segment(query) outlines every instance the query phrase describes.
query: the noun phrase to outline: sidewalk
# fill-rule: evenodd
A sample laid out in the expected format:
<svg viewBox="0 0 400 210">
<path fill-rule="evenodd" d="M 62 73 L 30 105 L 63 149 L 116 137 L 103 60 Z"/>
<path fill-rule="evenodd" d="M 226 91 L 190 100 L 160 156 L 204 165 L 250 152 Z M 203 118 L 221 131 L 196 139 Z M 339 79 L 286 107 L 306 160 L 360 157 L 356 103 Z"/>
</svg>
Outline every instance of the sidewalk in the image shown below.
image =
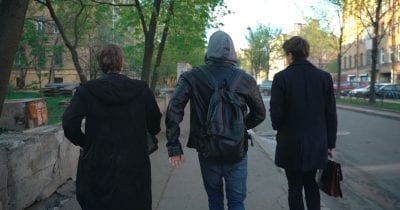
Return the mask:
<svg viewBox="0 0 400 210">
<path fill-rule="evenodd" d="M 199 165 L 197 158 L 197 154 L 195 150 L 184 147 L 185 164 L 180 168 L 176 169 L 171 168 L 168 163 L 167 151 L 165 146 L 166 142 L 164 120 L 163 118 L 162 123 L 162 130 L 158 136 L 159 142 L 159 150 L 151 155 L 152 175 L 153 210 L 208 210 L 206 193 L 203 187 Z M 274 156 L 275 141 L 273 137 L 274 133 L 265 131 L 269 130 L 262 126 L 255 130 L 260 136 L 252 132 L 254 143 L 254 147 L 250 147 L 248 153 L 248 186 L 246 204 L 246 209 L 253 210 L 261 210 L 265 209 L 276 210 L 288 209 L 287 198 L 287 182 L 283 171 L 275 166 L 273 162 Z M 60 189 L 51 197 L 38 203 L 26 210 L 42 210 L 46 209 L 69 210 L 81 210 L 74 196 L 75 187 L 74 183 L 72 180 Z M 337 105 L 338 109 L 344 109 L 392 118 L 400 119 L 400 113 L 388 112 L 360 107 Z M 189 113 L 185 113 L 184 121 L 181 124 L 181 141 L 186 141 L 189 131 Z M 322 202 L 323 209 L 329 209 Z M 322 192 L 321 194 L 323 201 L 325 196 Z M 184 146 L 186 142 L 181 142 Z"/>
<path fill-rule="evenodd" d="M 185 163 L 180 169 L 174 169 L 169 166 L 167 152 L 165 145 L 166 141 L 165 134 L 165 129 L 164 127 L 158 136 L 159 142 L 159 150 L 151 155 L 152 175 L 153 210 L 204 210 L 208 209 L 208 205 L 206 193 L 203 187 L 197 153 L 194 149 L 190 149 L 185 146 L 184 149 Z M 265 209 L 274 210 L 288 209 L 287 198 L 287 184 L 285 176 L 274 164 L 269 156 L 260 145 L 258 138 L 256 136 L 254 143 L 254 147 L 249 146 L 248 159 L 248 179 L 247 190 L 246 209 L 253 210 L 261 210 Z M 55 195 L 27 209 L 30 210 L 41 210 L 46 209 L 69 210 L 79 210 L 80 208 L 75 198 L 74 191 L 75 187 L 72 181 L 58 191 Z M 189 113 L 186 113 L 182 124 L 181 137 L 181 141 L 186 140 L 188 135 L 189 117 Z"/>
<path fill-rule="evenodd" d="M 185 162 L 182 168 L 176 169 L 169 167 L 167 163 L 167 154 L 165 146 L 165 138 L 162 133 L 161 140 L 161 147 L 157 153 L 152 156 L 153 192 L 153 209 L 158 210 L 204 210 L 208 209 L 208 205 L 206 193 L 203 187 L 199 165 L 196 151 L 186 147 L 184 148 Z M 246 209 L 253 210 L 258 210 L 269 209 L 273 210 L 288 209 L 287 202 L 287 185 L 285 177 L 274 164 L 259 144 L 256 137 L 253 147 L 249 147 L 248 158 L 248 186 L 246 204 Z M 185 118 L 181 125 L 183 126 L 181 134 L 183 139 L 186 139 L 188 134 L 189 115 L 185 113 Z"/>
</svg>

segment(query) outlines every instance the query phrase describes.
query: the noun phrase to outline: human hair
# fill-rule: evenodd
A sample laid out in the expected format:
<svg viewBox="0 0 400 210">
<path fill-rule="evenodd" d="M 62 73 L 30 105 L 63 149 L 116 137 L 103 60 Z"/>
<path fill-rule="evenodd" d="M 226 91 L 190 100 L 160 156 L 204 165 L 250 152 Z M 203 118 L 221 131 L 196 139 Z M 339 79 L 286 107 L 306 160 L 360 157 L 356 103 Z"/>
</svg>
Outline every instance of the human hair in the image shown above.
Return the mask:
<svg viewBox="0 0 400 210">
<path fill-rule="evenodd" d="M 123 62 L 123 54 L 121 48 L 114 44 L 106 44 L 101 50 L 98 55 L 98 62 L 100 67 L 103 72 L 103 73 L 116 72 L 120 72 L 122 68 Z"/>
<path fill-rule="evenodd" d="M 309 56 L 310 48 L 308 41 L 303 38 L 299 36 L 295 36 L 285 41 L 282 47 L 284 50 L 286 55 L 290 55 L 288 54 L 291 53 L 293 58 L 306 58 Z"/>
</svg>

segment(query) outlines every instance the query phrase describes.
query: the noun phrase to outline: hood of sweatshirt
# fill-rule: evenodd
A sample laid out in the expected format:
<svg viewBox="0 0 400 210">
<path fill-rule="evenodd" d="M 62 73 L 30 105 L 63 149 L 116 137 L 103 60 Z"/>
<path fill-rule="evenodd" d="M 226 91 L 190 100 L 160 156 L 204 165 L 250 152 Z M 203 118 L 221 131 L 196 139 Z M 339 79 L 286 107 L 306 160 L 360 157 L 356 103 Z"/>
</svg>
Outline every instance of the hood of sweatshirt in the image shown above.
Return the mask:
<svg viewBox="0 0 400 210">
<path fill-rule="evenodd" d="M 221 62 L 236 63 L 237 61 L 237 57 L 232 39 L 231 38 L 228 34 L 222 31 L 217 31 L 211 35 L 208 45 L 208 47 L 205 58 L 206 62 L 206 63 L 210 61 Z"/>
<path fill-rule="evenodd" d="M 146 83 L 144 81 L 136 80 L 131 79 L 124 75 L 115 73 L 111 73 L 105 75 L 98 79 L 90 81 L 81 85 L 86 88 L 89 92 L 99 100 L 106 104 L 122 104 L 132 100 L 139 96 L 143 92 L 145 88 L 148 88 Z"/>
</svg>

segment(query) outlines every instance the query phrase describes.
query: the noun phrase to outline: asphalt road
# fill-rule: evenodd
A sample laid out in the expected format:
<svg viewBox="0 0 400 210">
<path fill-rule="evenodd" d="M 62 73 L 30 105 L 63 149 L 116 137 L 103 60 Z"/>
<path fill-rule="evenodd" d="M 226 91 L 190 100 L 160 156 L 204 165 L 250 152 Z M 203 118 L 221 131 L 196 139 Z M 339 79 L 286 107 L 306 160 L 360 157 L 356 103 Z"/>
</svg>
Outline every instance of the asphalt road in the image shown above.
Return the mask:
<svg viewBox="0 0 400 210">
<path fill-rule="evenodd" d="M 335 151 L 334 159 L 342 164 L 342 169 L 344 180 L 342 183 L 342 187 L 344 198 L 333 198 L 321 193 L 323 203 L 330 209 L 371 209 L 375 210 L 384 209 L 400 209 L 400 121 L 398 120 L 357 112 L 338 109 L 338 130 L 337 147 Z M 262 139 L 272 157 L 275 149 L 274 131 L 272 131 L 269 116 L 262 125 L 258 127 L 255 131 Z M 267 98 L 265 100 L 267 111 L 269 108 L 269 102 Z"/>
</svg>

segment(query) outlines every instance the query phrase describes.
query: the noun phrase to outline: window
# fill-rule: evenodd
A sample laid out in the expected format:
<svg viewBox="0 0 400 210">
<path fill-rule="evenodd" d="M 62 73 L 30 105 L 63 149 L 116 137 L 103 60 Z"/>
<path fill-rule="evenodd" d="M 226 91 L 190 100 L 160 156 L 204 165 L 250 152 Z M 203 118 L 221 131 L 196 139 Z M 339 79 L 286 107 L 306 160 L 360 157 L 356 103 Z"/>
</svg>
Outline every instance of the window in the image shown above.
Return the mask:
<svg viewBox="0 0 400 210">
<path fill-rule="evenodd" d="M 358 54 L 354 55 L 354 67 L 358 67 L 359 66 L 358 59 L 358 55 L 356 55 Z"/>
<path fill-rule="evenodd" d="M 367 50 L 366 61 L 367 63 L 365 64 L 370 65 L 372 64 L 372 56 L 371 58 L 372 54 L 372 50 Z"/>
<path fill-rule="evenodd" d="M 364 66 L 364 55 L 365 54 L 361 53 L 359 59 L 359 66 Z"/>
<path fill-rule="evenodd" d="M 383 64 L 384 62 L 384 50 L 382 47 L 380 50 L 380 64 Z"/>
<path fill-rule="evenodd" d="M 385 34 L 385 24 L 383 21 L 381 24 L 381 35 Z"/>
<path fill-rule="evenodd" d="M 397 56 L 398 54 L 397 59 L 398 64 L 400 61 L 400 46 L 399 44 L 398 49 Z"/>
<path fill-rule="evenodd" d="M 61 77 L 54 77 L 54 83 L 63 83 L 63 78 Z"/>
<path fill-rule="evenodd" d="M 347 67 L 347 59 L 346 55 L 343 59 L 344 63 L 343 61 L 343 68 L 346 69 Z"/>
<path fill-rule="evenodd" d="M 352 68 L 352 56 L 350 56 L 348 57 L 349 61 L 349 68 Z"/>
<path fill-rule="evenodd" d="M 36 22 L 37 30 L 40 31 L 44 31 L 45 23 L 44 17 L 42 16 L 40 16 L 36 18 Z"/>
<path fill-rule="evenodd" d="M 388 55 L 389 53 L 388 58 L 388 63 L 392 63 L 394 58 L 394 53 L 393 48 L 389 48 L 389 50 Z"/>
</svg>

